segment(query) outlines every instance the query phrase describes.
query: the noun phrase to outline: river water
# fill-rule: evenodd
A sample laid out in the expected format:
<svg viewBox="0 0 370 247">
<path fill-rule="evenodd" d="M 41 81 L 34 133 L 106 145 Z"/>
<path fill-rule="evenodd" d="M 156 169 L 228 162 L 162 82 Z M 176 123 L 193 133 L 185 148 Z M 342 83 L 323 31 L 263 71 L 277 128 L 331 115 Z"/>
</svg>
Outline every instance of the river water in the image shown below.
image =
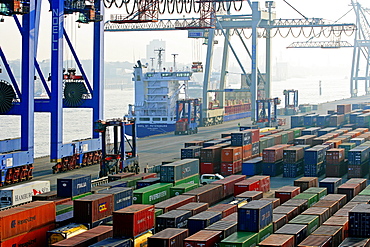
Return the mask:
<svg viewBox="0 0 370 247">
<path fill-rule="evenodd" d="M 315 77 L 306 78 L 296 78 L 272 83 L 272 97 L 278 97 L 282 99 L 282 107 L 284 103 L 283 89 L 297 89 L 299 93 L 299 104 L 310 103 L 314 104 L 346 98 L 350 97 L 349 90 L 349 80 L 340 76 Z M 63 123 L 63 142 L 69 142 L 73 140 L 87 138 L 92 136 L 92 111 L 87 109 L 65 109 Z M 123 90 L 113 90 L 111 89 L 105 90 L 104 109 L 104 119 L 119 118 L 127 113 L 127 105 L 133 102 L 134 97 L 133 95 L 134 91 L 131 87 Z M 35 113 L 35 157 L 39 157 L 49 155 L 50 151 L 50 113 Z M 20 117 L 16 116 L 0 116 L 0 139 L 12 138 L 20 136 Z M 319 88 L 319 81 L 321 81 L 321 96 Z"/>
</svg>

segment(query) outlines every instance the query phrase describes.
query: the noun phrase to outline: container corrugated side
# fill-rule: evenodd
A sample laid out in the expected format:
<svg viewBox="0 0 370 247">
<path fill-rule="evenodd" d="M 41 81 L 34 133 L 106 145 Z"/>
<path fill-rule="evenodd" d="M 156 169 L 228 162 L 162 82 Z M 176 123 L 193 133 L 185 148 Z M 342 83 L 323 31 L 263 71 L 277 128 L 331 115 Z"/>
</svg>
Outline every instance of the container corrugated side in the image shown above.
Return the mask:
<svg viewBox="0 0 370 247">
<path fill-rule="evenodd" d="M 258 244 L 258 246 L 263 247 L 270 247 L 274 246 L 281 247 L 294 247 L 294 237 L 293 235 L 277 234 L 272 234 L 264 240 Z"/>
<path fill-rule="evenodd" d="M 189 234 L 191 235 L 201 230 L 222 219 L 222 213 L 220 212 L 216 212 L 207 211 L 200 213 L 189 218 L 188 220 L 188 224 Z"/>
<path fill-rule="evenodd" d="M 133 242 L 132 239 L 128 238 L 129 239 L 112 238 L 108 238 L 104 240 L 89 246 L 90 247 L 132 247 Z"/>
<path fill-rule="evenodd" d="M 172 163 L 161 166 L 161 172 L 160 174 L 162 183 L 169 183 L 174 182 L 199 173 L 199 159 L 184 159 L 182 160 L 176 161 Z"/>
<path fill-rule="evenodd" d="M 91 192 L 91 175 L 75 174 L 76 175 L 71 175 L 67 177 L 57 179 L 57 193 L 58 197 L 71 197 L 89 192 L 90 190 Z"/>
<path fill-rule="evenodd" d="M 42 246 L 47 246 L 46 232 L 55 228 L 55 223 L 52 223 L 45 226 L 43 226 L 39 228 L 32 229 L 28 232 L 23 233 L 19 235 L 14 236 L 5 240 L 1 241 L 1 246 L 7 247 L 6 246 L 12 247 L 18 246 L 20 246 L 18 247 L 25 246 L 36 246 L 34 247 Z"/>
<path fill-rule="evenodd" d="M 219 201 L 223 198 L 223 194 L 224 190 L 222 185 L 211 184 L 207 184 L 207 185 L 200 187 L 188 192 L 187 192 L 182 195 L 188 195 L 195 196 L 196 198 L 196 202 L 205 202 L 211 205 Z"/>
<path fill-rule="evenodd" d="M 113 188 L 106 190 L 104 190 L 97 193 L 100 194 L 112 194 L 113 196 L 114 209 L 115 211 L 131 205 L 133 204 L 133 192 L 132 188 L 116 187 L 117 188 Z"/>
<path fill-rule="evenodd" d="M 159 202 L 163 201 L 169 198 L 170 196 L 170 188 L 172 187 L 172 183 L 158 183 L 136 190 L 133 191 L 133 200 L 134 204 L 155 204 Z"/>
<path fill-rule="evenodd" d="M 271 223 L 272 223 L 272 218 L 273 212 L 272 207 L 272 203 L 267 201 L 252 201 L 247 204 L 239 208 L 238 209 L 238 231 L 242 231 L 257 232 Z"/>
<path fill-rule="evenodd" d="M 229 221 L 222 221 L 220 220 L 205 228 L 204 230 L 211 230 L 222 231 L 223 234 L 222 239 L 226 238 L 236 232 L 237 232 L 237 222 Z"/>
<path fill-rule="evenodd" d="M 240 231 L 231 235 L 220 242 L 220 247 L 243 247 L 256 246 L 258 243 L 258 233 L 246 232 L 240 232 Z"/>
<path fill-rule="evenodd" d="M 196 247 L 200 246 L 205 247 L 213 247 L 217 245 L 223 238 L 223 234 L 222 231 L 207 230 L 202 230 L 188 237 L 184 240 L 184 246 L 189 247 Z"/>
<path fill-rule="evenodd" d="M 192 202 L 195 202 L 195 196 L 184 195 L 180 195 L 168 199 L 164 201 L 158 203 L 154 205 L 156 209 L 163 209 L 164 214 L 165 213 L 167 212 L 178 208 Z"/>
<path fill-rule="evenodd" d="M 113 195 L 109 194 L 93 194 L 95 195 L 90 195 L 80 199 L 74 201 L 74 221 L 77 223 L 92 223 L 107 217 L 111 216 L 114 208 L 113 201 Z"/>
<path fill-rule="evenodd" d="M 185 239 L 189 236 L 189 232 L 188 229 L 187 229 L 168 228 L 148 238 L 148 247 L 159 247 L 157 246 L 166 247 L 183 247 L 184 238 Z"/>
</svg>

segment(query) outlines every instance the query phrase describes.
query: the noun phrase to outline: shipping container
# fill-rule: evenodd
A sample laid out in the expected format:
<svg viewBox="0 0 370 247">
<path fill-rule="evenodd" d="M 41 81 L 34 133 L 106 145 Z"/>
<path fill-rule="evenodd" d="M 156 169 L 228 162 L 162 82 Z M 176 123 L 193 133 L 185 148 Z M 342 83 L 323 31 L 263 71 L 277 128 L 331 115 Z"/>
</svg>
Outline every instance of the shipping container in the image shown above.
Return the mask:
<svg viewBox="0 0 370 247">
<path fill-rule="evenodd" d="M 352 246 L 361 247 L 370 247 L 370 238 L 358 238 L 348 237 L 338 246 L 341 247 L 354 247 Z"/>
<path fill-rule="evenodd" d="M 222 185 L 214 184 L 208 184 L 201 187 L 200 187 L 188 192 L 186 192 L 182 195 L 186 195 L 195 196 L 195 202 L 205 202 L 211 205 L 221 200 L 224 196 L 223 194 L 224 190 Z"/>
<path fill-rule="evenodd" d="M 190 147 L 182 148 L 180 152 L 181 152 L 181 159 L 189 159 L 200 158 L 200 151 L 202 147 L 200 146 L 188 146 Z"/>
<path fill-rule="evenodd" d="M 113 233 L 113 231 L 112 226 L 105 226 L 101 225 L 103 226 L 98 226 L 85 232 L 67 239 L 63 240 L 52 245 L 54 247 L 86 247 L 94 244 L 105 239 L 112 237 Z"/>
<path fill-rule="evenodd" d="M 245 180 L 246 176 L 244 175 L 232 175 L 217 181 L 215 181 L 210 184 L 218 184 L 223 186 L 223 197 L 227 197 L 232 195 L 234 194 L 234 190 L 235 184 Z"/>
<path fill-rule="evenodd" d="M 136 204 L 155 204 L 165 200 L 169 198 L 170 196 L 170 188 L 172 187 L 172 183 L 158 183 L 139 189 L 133 191 L 133 202 Z"/>
<path fill-rule="evenodd" d="M 283 167 L 284 169 L 283 162 L 282 160 L 275 163 L 262 163 L 262 174 L 274 177 L 279 175 L 283 173 Z"/>
<path fill-rule="evenodd" d="M 245 192 L 244 192 L 240 194 L 239 194 L 234 198 L 238 199 L 241 198 L 239 199 L 244 199 L 248 202 L 252 201 L 253 200 L 258 200 L 262 198 L 263 198 L 263 192 L 257 191 L 247 191 Z"/>
<path fill-rule="evenodd" d="M 346 183 L 351 184 L 360 184 L 360 189 L 361 191 L 366 188 L 367 184 L 367 179 L 361 178 L 352 178 L 348 180 L 347 179 Z"/>
<path fill-rule="evenodd" d="M 291 224 L 287 224 L 285 225 L 275 232 L 275 234 L 279 234 L 292 235 L 294 236 L 294 246 L 296 246 L 302 242 L 308 235 L 307 230 L 307 225 Z"/>
<path fill-rule="evenodd" d="M 262 165 L 261 167 L 262 161 L 262 157 L 257 157 L 252 159 L 244 161 L 243 160 L 242 167 L 242 174 L 247 176 L 251 176 L 259 174 L 263 173 L 262 172 Z"/>
<path fill-rule="evenodd" d="M 67 225 L 56 229 L 49 230 L 46 235 L 48 240 L 48 244 L 51 245 L 58 242 L 71 237 L 79 234 L 88 230 L 89 229 L 85 226 L 81 224 L 72 223 Z"/>
<path fill-rule="evenodd" d="M 311 187 L 304 191 L 304 193 L 315 194 L 319 195 L 318 196 L 318 200 L 320 200 L 327 195 L 327 188 L 325 187 L 322 188 L 318 187 Z"/>
<path fill-rule="evenodd" d="M 50 181 L 32 181 L 34 182 L 29 182 L 22 184 L 5 188 L 0 190 L 0 206 L 2 207 L 19 205 L 20 204 L 30 202 L 32 201 L 32 197 L 38 194 L 41 194 L 45 192 L 49 192 L 50 190 Z"/>
<path fill-rule="evenodd" d="M 272 223 L 270 224 L 264 228 L 259 231 L 258 234 L 258 242 L 260 242 L 267 238 L 269 236 L 274 233 L 273 229 L 273 225 Z"/>
<path fill-rule="evenodd" d="M 313 236 L 331 236 L 332 238 L 332 247 L 337 247 L 342 241 L 342 227 L 340 226 L 330 226 L 326 225 L 324 226 L 320 226 L 317 230 L 312 233 Z"/>
<path fill-rule="evenodd" d="M 308 201 L 308 205 L 307 203 L 308 208 L 315 204 L 317 201 L 318 203 L 318 195 L 316 194 L 311 194 L 307 193 L 303 192 L 305 193 L 301 193 L 293 198 L 294 199 L 304 199 Z"/>
<path fill-rule="evenodd" d="M 338 201 L 339 204 L 339 208 L 342 208 L 347 202 L 347 195 L 345 194 L 330 194 L 328 195 L 321 199 L 321 200 Z"/>
<path fill-rule="evenodd" d="M 244 231 L 257 232 L 265 227 L 271 223 L 272 223 L 272 213 L 273 215 L 272 203 L 267 201 L 252 201 L 247 204 L 239 208 L 238 209 L 238 231 Z"/>
<path fill-rule="evenodd" d="M 185 159 L 177 161 L 176 161 L 172 163 L 164 165 L 161 166 L 161 171 L 160 175 L 161 183 L 171 183 L 199 173 L 199 160 L 197 159 Z"/>
<path fill-rule="evenodd" d="M 298 207 L 299 214 L 300 214 L 304 211 L 307 210 L 308 206 L 308 200 L 304 199 L 291 199 L 282 204 L 284 206 L 293 206 Z"/>
<path fill-rule="evenodd" d="M 336 213 L 339 209 L 339 202 L 337 201 L 321 200 L 315 204 L 311 207 L 313 208 L 317 207 L 328 208 L 330 216 L 331 216 Z"/>
<path fill-rule="evenodd" d="M 182 195 L 184 193 L 192 190 L 199 187 L 199 184 L 195 184 L 187 183 L 185 184 L 181 184 L 174 186 L 170 188 L 170 197 L 174 197 L 180 195 Z"/>
<path fill-rule="evenodd" d="M 275 232 L 283 226 L 288 223 L 287 215 L 283 214 L 273 214 L 273 223 L 272 221 L 274 232 Z"/>
<path fill-rule="evenodd" d="M 340 164 L 345 158 L 345 153 L 344 155 L 345 150 L 340 148 L 333 148 L 326 151 L 326 160 L 327 164 Z"/>
<path fill-rule="evenodd" d="M 290 199 L 294 197 L 300 193 L 300 188 L 298 187 L 289 186 L 285 186 L 278 189 L 276 189 L 275 192 L 275 197 L 280 199 L 281 203 L 282 204 Z"/>
<path fill-rule="evenodd" d="M 200 180 L 200 178 L 199 174 L 195 174 L 195 175 L 190 176 L 180 180 L 178 180 L 172 184 L 175 186 L 182 184 L 189 184 L 187 183 L 195 184 L 199 184 Z"/>
<path fill-rule="evenodd" d="M 319 216 L 319 224 L 321 225 L 327 220 L 331 217 L 331 216 L 329 208 L 319 207 L 311 207 L 303 212 L 302 215 L 312 215 Z"/>
<path fill-rule="evenodd" d="M 115 211 L 131 205 L 133 204 L 133 192 L 132 188 L 115 187 L 117 188 L 113 188 L 106 190 L 104 190 L 97 193 L 100 194 L 112 194 L 113 196 L 113 200 L 114 206 L 113 210 Z"/>
<path fill-rule="evenodd" d="M 304 166 L 303 161 L 299 161 L 301 162 L 293 163 L 288 163 L 290 164 L 284 163 L 283 166 L 283 177 L 289 177 L 294 178 L 299 176 L 303 174 L 304 172 Z"/>
<path fill-rule="evenodd" d="M 301 224 L 307 225 L 307 231 L 308 235 L 315 231 L 319 226 L 319 216 L 311 215 L 305 215 L 301 214 L 294 218 L 293 220 L 289 221 L 289 224 Z"/>
<path fill-rule="evenodd" d="M 134 237 L 150 229 L 154 228 L 154 205 L 149 205 L 135 204 L 130 206 L 129 206 L 120 210 L 113 212 L 113 237 Z M 123 221 L 126 224 L 122 224 Z"/>
<path fill-rule="evenodd" d="M 148 238 L 148 247 L 155 247 L 159 246 L 168 247 L 182 247 L 184 246 L 183 242 L 189 235 L 188 229 L 187 229 L 168 228 Z"/>
<path fill-rule="evenodd" d="M 300 147 L 293 146 L 286 148 L 283 153 L 283 161 L 286 163 L 295 163 L 303 159 L 304 157 L 304 149 L 301 147 Z"/>
<path fill-rule="evenodd" d="M 160 178 L 149 178 L 147 179 L 141 180 L 136 183 L 136 189 L 144 188 L 144 187 L 155 184 L 160 182 Z M 111 183 L 113 183 L 112 181 Z"/>
<path fill-rule="evenodd" d="M 274 209 L 279 206 L 280 206 L 280 199 L 278 198 L 262 198 L 258 200 L 260 200 L 268 201 L 272 202 L 273 208 Z"/>
<path fill-rule="evenodd" d="M 259 175 L 261 176 L 254 176 L 248 179 L 259 179 L 260 181 L 260 185 L 262 193 L 263 192 L 269 192 L 270 190 L 270 176 L 265 176 Z"/>
<path fill-rule="evenodd" d="M 222 212 L 217 212 L 205 211 L 193 216 L 188 219 L 188 224 L 187 228 L 189 229 L 189 235 L 191 235 L 205 228 L 218 221 L 222 218 Z"/>
<path fill-rule="evenodd" d="M 118 174 L 114 174 L 108 175 L 108 181 L 110 182 L 118 180 L 129 177 L 135 175 L 135 173 L 116 173 Z"/>
<path fill-rule="evenodd" d="M 221 163 L 218 161 L 214 161 L 216 162 L 201 162 L 200 167 L 200 174 L 210 174 L 221 173 Z"/>
<path fill-rule="evenodd" d="M 242 181 L 235 184 L 234 187 L 234 196 L 236 196 L 244 192 L 249 191 L 261 191 L 261 189 L 260 180 L 258 179 L 249 178 L 247 179 Z"/>
<path fill-rule="evenodd" d="M 313 139 L 316 138 L 316 135 L 305 135 L 303 136 L 302 136 L 295 138 L 293 142 L 295 146 L 296 145 L 308 145 L 312 146 Z"/>
<path fill-rule="evenodd" d="M 221 161 L 224 162 L 230 162 L 239 161 L 243 159 L 243 151 L 242 146 L 234 146 L 232 147 L 227 147 L 222 149 L 221 156 Z"/>
<path fill-rule="evenodd" d="M 286 144 L 282 144 L 280 145 L 276 145 L 272 147 L 266 148 L 263 150 L 262 154 L 263 162 L 268 163 L 274 163 L 283 159 L 283 154 L 285 149 L 286 149 L 291 146 Z"/>
<path fill-rule="evenodd" d="M 60 178 L 57 179 L 57 193 L 58 197 L 71 197 L 86 193 L 91 191 L 91 175 L 77 174 L 73 175 L 71 175 L 66 177 Z"/>
<path fill-rule="evenodd" d="M 196 141 L 189 141 L 184 143 L 184 147 L 186 148 L 192 146 L 200 146 L 202 147 L 204 142 L 206 141 L 194 140 Z"/>
<path fill-rule="evenodd" d="M 159 232 L 167 228 L 187 228 L 187 224 L 188 220 L 192 215 L 193 214 L 189 211 L 185 210 L 173 210 L 156 217 L 156 232 Z"/>
<path fill-rule="evenodd" d="M 132 239 L 128 238 L 126 239 L 114 238 L 108 238 L 99 242 L 89 246 L 90 247 L 132 247 L 133 243 Z"/>
<path fill-rule="evenodd" d="M 204 203 L 190 202 L 176 209 L 181 210 L 188 210 L 192 212 L 192 215 L 195 215 L 207 210 L 209 205 L 208 203 Z"/>
<path fill-rule="evenodd" d="M 349 212 L 349 236 L 352 237 L 365 237 L 369 238 L 370 236 L 370 204 L 359 204 L 352 208 Z"/>
<path fill-rule="evenodd" d="M 359 194 L 361 190 L 360 185 L 361 184 L 354 184 L 344 183 L 338 187 L 338 193 L 341 194 L 345 194 L 347 195 L 347 199 L 348 201 L 352 199 L 355 196 Z"/>
<path fill-rule="evenodd" d="M 221 175 L 226 176 L 227 176 L 241 172 L 242 168 L 242 160 L 237 160 L 239 161 L 229 162 L 222 162 L 221 165 Z"/>
<path fill-rule="evenodd" d="M 293 235 L 277 234 L 273 234 L 258 244 L 259 247 L 274 247 L 272 246 L 281 247 L 294 247 L 294 237 Z"/>
<path fill-rule="evenodd" d="M 326 187 L 327 189 L 327 193 L 330 194 L 336 194 L 337 192 L 338 187 L 342 184 L 342 179 L 340 178 L 332 178 L 326 177 L 328 178 L 325 178 L 319 182 L 319 187 Z"/>
<path fill-rule="evenodd" d="M 290 206 L 279 206 L 273 210 L 273 214 L 286 214 L 289 221 L 295 217 L 299 214 L 298 207 Z"/>
<path fill-rule="evenodd" d="M 312 236 L 309 236 L 298 245 L 298 247 L 313 247 L 311 246 L 318 247 L 331 247 L 332 245 L 332 237 L 330 236 L 316 236 L 310 235 Z"/>
<path fill-rule="evenodd" d="M 221 240 L 223 239 L 223 235 L 222 231 L 204 230 L 202 230 L 188 237 L 184 240 L 184 246 L 189 247 L 216 247 Z"/>
<path fill-rule="evenodd" d="M 220 220 L 205 228 L 204 230 L 221 231 L 222 233 L 222 239 L 226 238 L 233 234 L 233 233 L 237 232 L 237 222 L 235 221 L 224 221 Z"/>
<path fill-rule="evenodd" d="M 79 199 L 74 201 L 73 205 L 74 209 L 73 213 L 74 221 L 77 223 L 86 223 L 91 224 L 104 218 L 111 216 L 113 211 L 114 206 L 113 201 L 113 194 L 96 194 L 90 195 Z"/>
<path fill-rule="evenodd" d="M 342 239 L 344 239 L 348 237 L 348 233 L 349 221 L 347 217 L 339 217 L 333 216 L 328 219 L 328 220 L 323 223 L 323 225 L 334 226 L 341 226 L 342 234 Z"/>
<path fill-rule="evenodd" d="M 305 165 L 314 165 L 322 162 L 325 161 L 325 156 L 327 148 L 324 147 L 324 145 L 317 145 L 309 149 L 305 150 L 304 157 L 304 161 Z"/>
<path fill-rule="evenodd" d="M 252 143 L 252 133 L 249 131 L 241 131 L 243 132 L 239 132 L 231 133 L 231 146 L 242 146 L 247 145 Z"/>
<path fill-rule="evenodd" d="M 237 216 L 237 212 L 235 213 L 234 213 L 226 217 L 221 219 L 220 221 L 228 221 L 237 222 L 238 218 Z"/>
<path fill-rule="evenodd" d="M 237 207 L 236 205 L 226 204 L 218 204 L 214 206 L 209 208 L 207 211 L 221 212 L 222 214 L 222 218 L 224 218 L 236 212 L 237 212 Z"/>
<path fill-rule="evenodd" d="M 226 238 L 220 242 L 220 247 L 245 247 L 256 246 L 258 243 L 258 233 L 246 232 L 235 232 L 235 233 Z"/>
<path fill-rule="evenodd" d="M 19 235 L 12 236 L 12 237 L 5 240 L 1 241 L 1 246 L 8 247 L 13 247 L 20 246 L 31 247 L 36 246 L 34 247 L 43 246 L 48 246 L 46 237 L 46 232 L 55 228 L 55 223 L 50 223 L 50 224 L 42 226 L 38 228 L 34 228 L 27 232 L 25 232 Z"/>
</svg>

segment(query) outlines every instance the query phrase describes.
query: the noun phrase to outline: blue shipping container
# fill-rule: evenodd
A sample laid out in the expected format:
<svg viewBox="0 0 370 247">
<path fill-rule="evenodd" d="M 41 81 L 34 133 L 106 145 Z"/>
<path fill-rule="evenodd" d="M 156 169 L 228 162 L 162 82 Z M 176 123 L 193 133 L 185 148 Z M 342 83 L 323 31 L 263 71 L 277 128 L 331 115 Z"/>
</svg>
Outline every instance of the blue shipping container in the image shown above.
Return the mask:
<svg viewBox="0 0 370 247">
<path fill-rule="evenodd" d="M 317 121 L 316 119 L 317 126 L 319 126 L 324 127 L 329 125 L 330 121 L 330 115 L 328 114 L 324 114 L 326 115 L 318 115 L 317 117 Z M 317 135 L 320 136 L 320 133 Z"/>
<path fill-rule="evenodd" d="M 256 200 L 250 202 L 242 207 L 238 208 L 238 231 L 258 232 L 272 222 L 273 211 L 272 202 L 268 201 L 262 201 Z"/>
<path fill-rule="evenodd" d="M 304 164 L 307 165 L 312 165 L 317 164 L 324 161 L 325 159 L 326 152 L 326 148 L 321 145 L 317 145 L 304 151 Z"/>
<path fill-rule="evenodd" d="M 191 217 L 188 219 L 188 223 L 189 235 L 191 235 L 201 230 L 222 219 L 222 212 L 205 211 Z"/>
<path fill-rule="evenodd" d="M 86 193 L 91 191 L 91 175 L 74 174 L 76 175 L 71 175 L 67 177 L 57 179 L 57 196 L 60 197 L 71 197 Z"/>
<path fill-rule="evenodd" d="M 327 188 L 327 193 L 330 194 L 335 194 L 337 193 L 337 189 L 342 183 L 342 178 L 325 178 L 319 182 L 319 187 L 323 187 Z"/>
<path fill-rule="evenodd" d="M 283 177 L 289 177 L 293 178 L 298 176 L 302 174 L 303 172 L 303 161 L 296 163 L 285 163 L 283 166 Z"/>
<path fill-rule="evenodd" d="M 194 158 L 199 158 L 200 156 L 200 151 L 202 147 L 200 146 L 189 146 L 191 147 L 183 148 L 181 150 L 181 159 Z"/>
<path fill-rule="evenodd" d="M 100 191 L 97 193 L 104 194 L 113 194 L 114 205 L 114 209 L 115 211 L 129 206 L 133 204 L 133 188 L 117 187 L 116 188 L 112 188 L 107 190 Z"/>
<path fill-rule="evenodd" d="M 109 187 L 111 188 L 120 187 L 127 187 L 127 181 L 123 181 L 117 180 L 116 181 L 110 182 L 106 184 L 103 185 Z"/>
<path fill-rule="evenodd" d="M 252 132 L 248 131 L 244 132 L 239 132 L 231 133 L 231 146 L 242 146 L 251 144 Z"/>
<path fill-rule="evenodd" d="M 141 180 L 136 182 L 136 189 L 144 188 L 144 187 L 152 185 L 156 183 L 159 183 L 160 182 L 160 178 L 149 178 L 147 179 Z"/>
<path fill-rule="evenodd" d="M 253 159 L 245 161 L 242 164 L 242 175 L 251 176 L 259 174 L 263 173 L 262 172 L 262 157 L 258 157 Z"/>
<path fill-rule="evenodd" d="M 291 128 L 300 127 L 305 126 L 303 125 L 304 121 L 304 116 L 302 115 L 294 115 L 292 116 L 291 117 Z"/>
<path fill-rule="evenodd" d="M 132 247 L 133 245 L 132 239 L 111 238 L 110 238 L 103 240 L 92 245 L 89 246 L 91 247 Z"/>
<path fill-rule="evenodd" d="M 325 167 L 324 162 L 321 162 L 321 163 L 309 165 L 304 164 L 304 176 L 309 177 L 317 177 L 321 175 L 325 172 Z"/>
<path fill-rule="evenodd" d="M 283 173 L 283 161 L 280 161 L 276 163 L 262 163 L 262 174 L 265 175 L 273 176 L 277 176 Z"/>
<path fill-rule="evenodd" d="M 302 136 L 307 135 L 315 135 L 317 136 L 318 135 L 318 131 L 322 128 L 318 127 L 312 127 L 301 131 L 301 134 Z"/>
</svg>

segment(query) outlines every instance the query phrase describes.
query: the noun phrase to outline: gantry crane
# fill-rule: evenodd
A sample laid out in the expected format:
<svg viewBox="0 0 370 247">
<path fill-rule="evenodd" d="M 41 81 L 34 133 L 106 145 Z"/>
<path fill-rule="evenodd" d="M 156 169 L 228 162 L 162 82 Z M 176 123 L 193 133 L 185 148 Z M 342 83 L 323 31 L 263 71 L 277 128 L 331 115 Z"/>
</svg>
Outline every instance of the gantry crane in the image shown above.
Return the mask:
<svg viewBox="0 0 370 247">
<path fill-rule="evenodd" d="M 275 14 L 272 10 L 274 9 L 275 5 L 274 1 L 265 1 L 265 10 L 262 10 L 259 2 L 251 2 L 248 0 L 247 2 L 251 10 L 252 14 L 245 14 L 233 15 L 229 13 L 230 8 L 225 10 L 226 14 L 220 14 L 216 10 L 221 8 L 220 5 L 231 6 L 237 2 L 227 1 L 227 4 L 222 1 L 200 1 L 200 3 L 205 2 L 212 2 L 214 7 L 209 9 L 208 20 L 215 25 L 206 28 L 198 23 L 202 23 L 202 15 L 199 19 L 193 18 L 165 19 L 159 19 L 154 22 L 144 24 L 137 22 L 126 22 L 116 23 L 113 16 L 111 21 L 106 22 L 105 27 L 105 31 L 117 32 L 118 31 L 139 31 L 172 30 L 188 30 L 188 38 L 202 38 L 207 40 L 207 54 L 204 71 L 203 92 L 203 116 L 209 116 L 214 117 L 220 114 L 219 109 L 210 111 L 208 101 L 208 92 L 219 92 L 220 107 L 224 107 L 224 98 L 226 78 L 228 67 L 228 60 L 230 49 L 236 59 L 246 81 L 241 83 L 247 85 L 239 90 L 242 92 L 251 92 L 252 114 L 252 120 L 256 120 L 257 116 L 256 114 L 258 94 L 263 93 L 262 98 L 270 98 L 271 70 L 271 41 L 274 36 L 278 34 L 281 29 L 305 28 L 312 29 L 316 27 L 326 28 L 328 33 L 334 33 L 338 36 L 345 32 L 353 32 L 356 26 L 352 23 L 343 24 L 326 22 L 321 18 L 285 19 L 276 19 Z M 209 90 L 209 87 L 213 57 L 213 48 L 216 33 L 224 36 L 224 46 L 222 60 L 222 72 L 220 80 L 220 88 L 216 90 Z M 230 33 L 233 31 L 241 41 L 247 53 L 251 60 L 251 73 L 248 74 L 238 55 L 230 41 Z M 260 37 L 265 38 L 266 44 L 266 60 L 265 75 L 262 74 L 258 66 L 258 41 Z M 243 38 L 246 29 L 251 29 L 251 48 L 248 48 Z M 202 120 L 203 124 L 212 122 L 213 121 Z M 222 120 L 217 122 L 222 123 Z"/>
</svg>

